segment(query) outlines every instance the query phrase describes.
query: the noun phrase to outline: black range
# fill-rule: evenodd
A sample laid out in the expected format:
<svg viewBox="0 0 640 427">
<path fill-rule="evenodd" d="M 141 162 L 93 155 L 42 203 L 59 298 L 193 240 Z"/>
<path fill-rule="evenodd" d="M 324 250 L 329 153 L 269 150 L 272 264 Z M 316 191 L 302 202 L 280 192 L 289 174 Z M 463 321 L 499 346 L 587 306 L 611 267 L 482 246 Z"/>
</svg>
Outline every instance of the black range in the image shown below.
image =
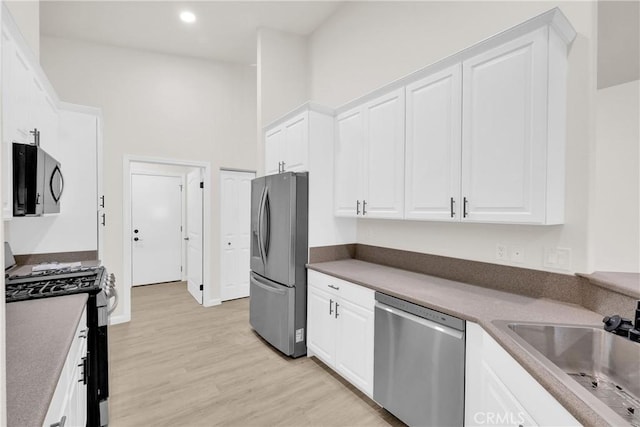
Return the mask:
<svg viewBox="0 0 640 427">
<path fill-rule="evenodd" d="M 109 275 L 103 266 L 81 266 L 72 268 L 32 272 L 28 271 L 19 275 L 7 275 L 5 286 L 5 298 L 8 303 L 33 299 L 52 297 L 81 293 L 89 293 L 89 298 L 87 303 L 88 351 L 89 366 L 87 388 L 87 426 L 96 427 L 108 425 L 108 399 L 109 395 L 108 366 L 108 333 L 109 315 L 114 310 L 117 303 L 117 296 L 115 288 L 115 280 L 113 273 Z M 109 304 L 112 298 L 114 303 Z"/>
</svg>

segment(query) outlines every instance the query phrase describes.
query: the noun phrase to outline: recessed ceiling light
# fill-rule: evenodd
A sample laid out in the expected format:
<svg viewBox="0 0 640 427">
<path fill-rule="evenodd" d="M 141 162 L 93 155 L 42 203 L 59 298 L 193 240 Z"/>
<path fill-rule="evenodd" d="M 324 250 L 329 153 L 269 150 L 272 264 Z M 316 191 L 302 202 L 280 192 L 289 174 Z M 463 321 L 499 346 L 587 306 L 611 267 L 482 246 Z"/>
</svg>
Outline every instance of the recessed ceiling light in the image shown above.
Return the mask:
<svg viewBox="0 0 640 427">
<path fill-rule="evenodd" d="M 187 23 L 192 23 L 196 21 L 196 17 L 195 14 L 189 11 L 183 11 L 182 13 L 181 11 L 180 18 L 181 20 Z"/>
</svg>

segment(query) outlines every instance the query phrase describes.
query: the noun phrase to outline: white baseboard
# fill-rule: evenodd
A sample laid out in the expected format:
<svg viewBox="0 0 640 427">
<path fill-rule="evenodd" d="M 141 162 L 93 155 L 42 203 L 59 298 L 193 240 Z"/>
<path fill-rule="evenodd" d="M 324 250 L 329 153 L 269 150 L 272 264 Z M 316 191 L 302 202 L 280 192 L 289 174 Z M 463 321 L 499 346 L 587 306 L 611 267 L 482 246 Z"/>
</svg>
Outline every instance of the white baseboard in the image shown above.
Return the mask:
<svg viewBox="0 0 640 427">
<path fill-rule="evenodd" d="M 117 324 L 129 322 L 131 319 L 130 315 L 127 315 L 123 314 L 121 315 L 115 316 L 111 316 L 110 319 L 110 325 L 115 325 Z"/>
<path fill-rule="evenodd" d="M 216 299 L 211 299 L 203 302 L 203 307 L 210 307 L 214 306 L 219 305 L 222 303 L 222 300 L 218 298 Z"/>
</svg>

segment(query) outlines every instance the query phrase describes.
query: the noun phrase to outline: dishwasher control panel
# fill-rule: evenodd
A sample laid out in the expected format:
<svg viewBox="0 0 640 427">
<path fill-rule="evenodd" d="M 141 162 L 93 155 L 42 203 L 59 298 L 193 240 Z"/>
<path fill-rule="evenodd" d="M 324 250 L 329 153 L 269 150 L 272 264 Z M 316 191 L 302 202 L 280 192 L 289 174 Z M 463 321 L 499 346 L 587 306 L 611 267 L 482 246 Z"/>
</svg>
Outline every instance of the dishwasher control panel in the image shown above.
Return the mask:
<svg viewBox="0 0 640 427">
<path fill-rule="evenodd" d="M 403 300 L 380 292 L 375 292 L 375 300 L 387 305 L 423 318 L 461 331 L 465 331 L 465 321 L 456 317 L 427 308 L 420 305 Z"/>
</svg>

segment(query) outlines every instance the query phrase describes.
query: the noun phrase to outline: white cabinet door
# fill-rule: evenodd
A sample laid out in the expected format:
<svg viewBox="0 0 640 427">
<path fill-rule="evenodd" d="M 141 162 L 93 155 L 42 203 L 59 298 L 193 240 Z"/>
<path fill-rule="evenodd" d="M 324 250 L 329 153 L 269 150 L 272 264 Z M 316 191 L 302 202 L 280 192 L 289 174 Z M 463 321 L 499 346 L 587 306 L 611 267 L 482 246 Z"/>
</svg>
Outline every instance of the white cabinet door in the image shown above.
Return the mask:
<svg viewBox="0 0 640 427">
<path fill-rule="evenodd" d="M 363 217 L 380 218 L 402 218 L 404 209 L 404 113 L 405 109 L 404 88 L 400 88 L 367 104 L 365 108 L 366 125 L 365 146 L 363 153 L 365 157 L 365 189 L 363 195 Z"/>
<path fill-rule="evenodd" d="M 38 123 L 37 127 L 40 132 L 40 143 L 42 148 L 53 157 L 59 160 L 60 158 L 60 149 L 58 140 L 59 134 L 59 112 L 52 99 L 42 90 L 38 100 L 39 109 L 38 110 Z"/>
<path fill-rule="evenodd" d="M 375 292 L 361 286 L 314 271 L 309 271 L 308 277 L 307 310 L 307 346 L 310 354 L 317 357 L 340 374 L 351 383 L 371 397 L 373 392 L 374 318 Z"/>
<path fill-rule="evenodd" d="M 405 215 L 407 219 L 458 221 L 462 213 L 460 202 L 461 109 L 462 99 L 461 64 L 457 64 L 446 69 L 406 86 Z"/>
<path fill-rule="evenodd" d="M 344 299 L 340 299 L 335 308 L 335 312 L 339 322 L 337 337 L 336 354 L 335 361 L 337 371 L 353 384 L 371 396 L 373 392 L 373 357 L 374 349 L 373 345 L 374 331 L 374 312 Z"/>
<path fill-rule="evenodd" d="M 33 138 L 29 132 L 33 130 L 32 126 L 30 109 L 32 105 L 35 89 L 33 75 L 26 58 L 17 48 L 13 50 L 12 69 L 13 87 L 14 95 L 12 98 L 12 126 L 15 132 L 14 135 L 16 141 L 24 143 L 33 143 Z"/>
<path fill-rule="evenodd" d="M 15 48 L 12 40 L 3 27 L 1 41 L 2 45 L 1 49 L 2 57 L 2 73 L 1 77 L 2 85 L 2 96 L 1 101 L 3 106 L 2 111 L 2 213 L 3 219 L 11 219 L 13 212 L 13 189 L 12 184 L 13 180 L 12 171 L 12 142 L 15 138 L 12 123 L 12 118 L 13 108 L 10 107 L 14 95 L 13 71 L 12 63 L 15 56 L 13 52 Z"/>
<path fill-rule="evenodd" d="M 334 161 L 334 210 L 336 216 L 349 217 L 357 217 L 362 211 L 362 204 L 361 189 L 363 178 L 363 169 L 364 127 L 364 116 L 363 111 L 361 107 L 339 114 L 336 119 L 336 131 Z"/>
<path fill-rule="evenodd" d="M 283 129 L 281 127 L 268 131 L 265 136 L 265 175 L 276 174 L 280 172 L 283 145 L 285 136 Z"/>
<path fill-rule="evenodd" d="M 331 367 L 335 364 L 335 354 L 336 342 L 335 338 L 336 330 L 336 324 L 334 316 L 336 297 L 320 289 L 321 284 L 315 284 L 309 281 L 307 292 L 307 348 Z"/>
<path fill-rule="evenodd" d="M 87 390 L 85 370 L 85 360 L 87 356 L 86 321 L 86 310 L 82 315 L 75 333 L 75 338 L 71 345 L 61 372 L 42 426 L 49 426 L 64 420 L 64 424 L 68 426 L 85 426 L 87 415 L 86 407 L 87 399 Z"/>
<path fill-rule="evenodd" d="M 465 426 L 503 425 L 518 426 L 533 426 L 542 425 L 575 426 L 580 425 L 577 420 L 491 337 L 478 325 L 468 321 L 466 325 L 465 376 Z"/>
<path fill-rule="evenodd" d="M 309 119 L 308 111 L 307 110 L 282 124 L 267 130 L 265 134 L 265 174 L 268 175 L 287 171 L 300 172 L 308 170 Z"/>
<path fill-rule="evenodd" d="M 308 170 L 308 136 L 309 128 L 308 113 L 305 112 L 284 124 L 284 145 L 282 154 L 283 168 L 284 171 L 290 171 L 299 172 Z"/>
<path fill-rule="evenodd" d="M 546 172 L 547 104 L 547 37 L 548 29 L 544 28 L 487 51 L 463 62 L 463 80 L 462 193 L 466 206 L 463 220 L 483 222 L 503 222 L 538 223 L 544 220 Z"/>
</svg>

